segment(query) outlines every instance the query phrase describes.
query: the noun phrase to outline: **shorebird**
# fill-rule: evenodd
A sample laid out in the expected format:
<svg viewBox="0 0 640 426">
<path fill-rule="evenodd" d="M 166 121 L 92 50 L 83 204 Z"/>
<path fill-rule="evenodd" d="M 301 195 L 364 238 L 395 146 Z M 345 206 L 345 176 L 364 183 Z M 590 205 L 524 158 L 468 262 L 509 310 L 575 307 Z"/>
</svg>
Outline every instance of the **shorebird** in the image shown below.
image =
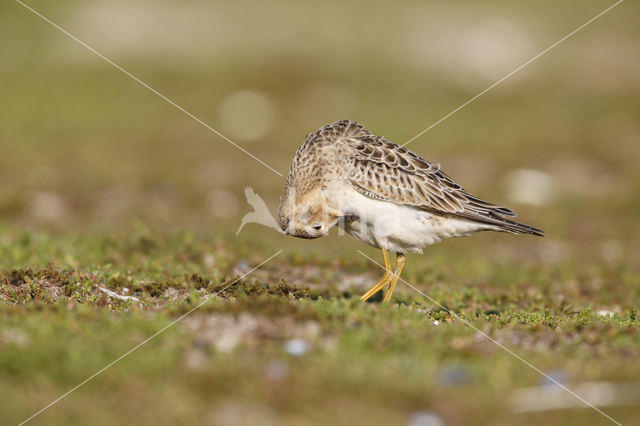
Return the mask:
<svg viewBox="0 0 640 426">
<path fill-rule="evenodd" d="M 512 210 L 482 200 L 470 194 L 441 170 L 439 164 L 433 164 L 406 148 L 368 132 L 360 123 L 344 120 L 325 126 L 308 135 L 296 153 L 287 177 L 279 209 L 279 222 L 284 233 L 296 237 L 311 239 L 326 235 L 332 227 L 341 222 L 346 231 L 362 243 L 381 249 L 386 272 L 378 284 L 362 295 L 361 300 L 365 300 L 389 285 L 383 301 L 390 300 L 406 261 L 404 252 L 422 253 L 424 247 L 437 243 L 446 238 L 466 236 L 485 230 L 542 236 L 545 231 L 505 218 L 517 216 Z M 396 268 L 392 270 L 388 252 L 397 253 Z"/>
</svg>

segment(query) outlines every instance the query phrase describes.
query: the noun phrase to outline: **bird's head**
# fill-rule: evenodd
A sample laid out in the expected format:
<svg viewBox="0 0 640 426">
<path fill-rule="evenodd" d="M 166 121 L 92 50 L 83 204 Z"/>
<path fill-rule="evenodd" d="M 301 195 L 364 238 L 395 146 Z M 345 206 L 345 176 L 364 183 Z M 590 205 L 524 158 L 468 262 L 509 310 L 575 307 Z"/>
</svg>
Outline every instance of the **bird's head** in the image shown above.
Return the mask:
<svg viewBox="0 0 640 426">
<path fill-rule="evenodd" d="M 328 205 L 322 192 L 318 190 L 304 195 L 300 197 L 296 197 L 294 193 L 286 193 L 281 198 L 281 203 L 279 209 L 279 215 L 280 225 L 285 234 L 301 238 L 310 239 L 318 238 L 327 234 L 332 227 L 336 225 L 340 218 L 337 210 Z"/>
</svg>

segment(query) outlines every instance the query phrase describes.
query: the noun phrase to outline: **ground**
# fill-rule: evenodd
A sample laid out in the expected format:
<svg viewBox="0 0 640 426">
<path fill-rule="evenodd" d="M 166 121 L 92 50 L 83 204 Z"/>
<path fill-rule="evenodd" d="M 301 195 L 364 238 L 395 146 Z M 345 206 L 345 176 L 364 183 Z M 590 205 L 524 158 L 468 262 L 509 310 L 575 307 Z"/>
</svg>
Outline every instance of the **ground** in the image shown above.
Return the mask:
<svg viewBox="0 0 640 426">
<path fill-rule="evenodd" d="M 567 386 L 606 381 L 625 383 L 639 374 L 639 320 L 632 302 L 638 300 L 637 273 L 623 264 L 594 266 L 587 272 L 575 274 L 576 265 L 565 263 L 550 265 L 440 255 L 433 256 L 425 269 L 408 269 L 405 279 L 444 307 L 437 306 L 410 288 L 400 288 L 392 303 L 362 303 L 358 297 L 381 273 L 365 259 L 339 260 L 324 254 L 278 256 L 246 278 L 237 279 L 261 261 L 258 255 L 238 256 L 242 248 L 186 232 L 169 234 L 140 227 L 129 232 L 79 236 L 55 236 L 5 233 L 1 287 L 3 303 L 0 332 L 3 409 L 7 424 L 18 424 L 135 347 L 136 349 L 31 422 L 109 424 L 134 420 L 138 425 L 205 421 L 214 424 L 256 424 L 257 418 L 275 424 L 401 424 L 422 411 L 434 412 L 447 424 L 466 424 L 471 419 L 481 424 L 568 424 L 607 424 L 589 408 L 518 413 L 523 403 L 513 396 L 516 389 L 551 383 L 487 336 Z M 624 425 L 638 416 L 636 398 L 629 407 L 611 407 L 605 411 Z M 58 266 L 42 261 L 62 252 L 86 267 Z M 12 257 L 23 255 L 42 267 L 11 269 Z M 124 301 L 107 296 L 100 287 L 139 299 Z M 469 251 L 483 248 L 468 238 Z M 343 284 L 351 277 L 365 278 L 359 283 Z M 117 264 L 112 259 L 115 252 L 122 256 Z"/>
<path fill-rule="evenodd" d="M 243 216 L 253 209 L 244 201 L 244 187 L 251 186 L 275 215 L 289 164 L 305 135 L 337 119 L 351 119 L 400 144 L 410 139 L 608 7 L 607 2 L 493 2 L 489 5 L 404 2 L 395 6 L 326 3 L 293 8 L 290 4 L 171 2 L 130 8 L 126 2 L 32 1 L 31 6 L 265 162 L 272 171 L 16 3 L 0 6 L 1 27 L 0 152 L 0 416 L 3 424 L 36 424 L 389 425 L 586 425 L 634 424 L 640 416 L 640 320 L 637 313 L 640 302 L 640 80 L 638 5 L 624 2 L 408 145 L 479 197 L 515 209 L 519 220 L 546 231 L 545 238 L 488 233 L 443 242 L 407 257 L 407 266 L 391 303 L 358 300 L 384 273 L 368 256 L 381 263 L 381 253 L 334 229 L 329 236 L 307 242 L 250 222 L 236 235 Z M 593 404 L 606 416 L 552 383 L 551 378 Z"/>
</svg>

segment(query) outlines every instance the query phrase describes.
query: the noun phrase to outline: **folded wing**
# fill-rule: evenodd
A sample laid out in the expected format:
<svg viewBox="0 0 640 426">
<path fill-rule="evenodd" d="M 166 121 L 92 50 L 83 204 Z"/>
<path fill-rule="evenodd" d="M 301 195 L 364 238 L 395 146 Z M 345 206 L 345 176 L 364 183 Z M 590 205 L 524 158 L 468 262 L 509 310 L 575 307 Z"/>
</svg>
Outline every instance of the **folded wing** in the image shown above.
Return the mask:
<svg viewBox="0 0 640 426">
<path fill-rule="evenodd" d="M 406 148 L 374 135 L 360 127 L 360 132 L 344 137 L 345 142 L 351 146 L 355 154 L 352 159 L 352 173 L 347 179 L 353 188 L 367 196 L 400 204 L 412 205 L 435 213 L 462 218 L 495 226 L 506 232 L 532 234 L 542 236 L 544 231 L 504 218 L 517 216 L 512 210 L 482 200 L 469 193 L 442 171 L 439 164 L 432 164 Z"/>
</svg>

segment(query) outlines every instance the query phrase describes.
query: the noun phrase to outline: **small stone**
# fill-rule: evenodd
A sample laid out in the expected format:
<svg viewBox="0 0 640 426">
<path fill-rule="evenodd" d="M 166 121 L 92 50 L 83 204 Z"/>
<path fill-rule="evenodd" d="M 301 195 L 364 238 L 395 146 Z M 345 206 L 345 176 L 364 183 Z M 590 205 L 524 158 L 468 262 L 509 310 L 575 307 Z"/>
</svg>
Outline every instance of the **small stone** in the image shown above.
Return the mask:
<svg viewBox="0 0 640 426">
<path fill-rule="evenodd" d="M 446 367 L 440 372 L 439 376 L 439 380 L 442 385 L 446 385 L 453 386 L 461 385 L 469 382 L 471 378 L 469 369 L 464 366 L 457 365 L 459 366 L 450 366 Z"/>
<path fill-rule="evenodd" d="M 410 426 L 444 426 L 444 422 L 440 418 L 440 417 L 428 411 L 416 411 L 410 415 L 407 425 Z"/>
<path fill-rule="evenodd" d="M 567 383 L 567 374 L 562 370 L 555 369 L 550 371 L 544 376 L 540 379 L 540 386 L 549 386 L 554 389 L 558 386 L 558 383 L 563 384 Z"/>
<path fill-rule="evenodd" d="M 286 342 L 284 348 L 285 352 L 291 355 L 296 356 L 301 356 L 307 352 L 309 344 L 305 340 L 301 339 L 294 339 Z"/>
<path fill-rule="evenodd" d="M 249 271 L 251 267 L 251 266 L 248 261 L 244 260 L 237 264 L 235 267 L 236 270 L 242 273 L 245 273 Z"/>
</svg>

